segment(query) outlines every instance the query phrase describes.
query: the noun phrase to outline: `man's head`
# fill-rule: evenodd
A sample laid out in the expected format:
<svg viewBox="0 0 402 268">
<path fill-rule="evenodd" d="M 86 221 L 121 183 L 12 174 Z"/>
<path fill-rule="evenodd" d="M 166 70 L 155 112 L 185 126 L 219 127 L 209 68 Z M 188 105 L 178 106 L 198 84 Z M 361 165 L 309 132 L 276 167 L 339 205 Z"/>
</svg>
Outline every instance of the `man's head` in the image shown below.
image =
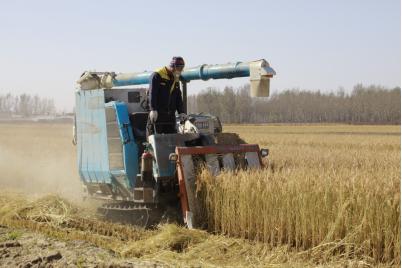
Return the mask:
<svg viewBox="0 0 402 268">
<path fill-rule="evenodd" d="M 177 57 L 173 57 L 170 63 L 168 69 L 172 72 L 175 77 L 175 79 L 179 79 L 180 76 L 182 71 L 183 71 L 185 64 L 184 60 L 182 57 L 178 56 Z"/>
</svg>

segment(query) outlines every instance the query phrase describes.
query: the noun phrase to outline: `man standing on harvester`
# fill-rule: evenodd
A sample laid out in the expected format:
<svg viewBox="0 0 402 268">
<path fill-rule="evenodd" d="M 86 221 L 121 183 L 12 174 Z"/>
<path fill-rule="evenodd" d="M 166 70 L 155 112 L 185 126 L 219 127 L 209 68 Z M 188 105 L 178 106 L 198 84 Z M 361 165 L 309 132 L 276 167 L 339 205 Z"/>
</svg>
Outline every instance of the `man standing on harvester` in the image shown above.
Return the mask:
<svg viewBox="0 0 402 268">
<path fill-rule="evenodd" d="M 149 82 L 149 99 L 150 111 L 147 124 L 147 136 L 154 134 L 155 129 L 157 133 L 176 133 L 176 119 L 175 112 L 178 112 L 180 121 L 184 121 L 187 117 L 184 112 L 183 101 L 180 86 L 180 77 L 185 65 L 185 63 L 182 57 L 173 57 L 168 67 L 164 67 L 151 74 Z"/>
</svg>

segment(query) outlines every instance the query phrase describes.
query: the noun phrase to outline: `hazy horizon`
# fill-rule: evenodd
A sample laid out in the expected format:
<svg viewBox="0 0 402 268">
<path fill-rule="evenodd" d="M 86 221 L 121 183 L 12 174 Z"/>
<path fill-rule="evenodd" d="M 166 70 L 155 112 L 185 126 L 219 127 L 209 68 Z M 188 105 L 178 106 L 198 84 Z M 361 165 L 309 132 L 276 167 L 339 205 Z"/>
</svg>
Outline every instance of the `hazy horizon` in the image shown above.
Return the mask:
<svg viewBox="0 0 402 268">
<path fill-rule="evenodd" d="M 3 37 L 0 53 L 2 80 L 0 94 L 11 92 L 15 94 L 26 93 L 53 98 L 58 109 L 70 111 L 74 104 L 75 81 L 84 70 L 127 72 L 151 70 L 167 64 L 173 55 L 180 55 L 185 58 L 187 66 L 255 60 L 265 58 L 278 73 L 270 85 L 273 93 L 293 88 L 329 91 L 336 91 L 340 86 L 349 92 L 355 84 L 362 83 L 366 85 L 374 84 L 392 88 L 401 85 L 401 44 L 400 1 L 323 1 L 309 0 L 304 2 L 288 1 L 249 1 L 240 3 L 228 1 L 204 1 L 195 3 L 186 1 L 143 2 L 139 5 L 129 1 L 115 1 L 113 5 L 106 1 L 66 1 L 62 2 L 46 1 L 25 2 L 21 1 L 4 2 L 0 11 L 0 33 Z M 194 81 L 189 84 L 189 93 L 193 94 L 206 87 L 242 86 L 248 82 L 247 78 L 204 82 Z"/>
</svg>

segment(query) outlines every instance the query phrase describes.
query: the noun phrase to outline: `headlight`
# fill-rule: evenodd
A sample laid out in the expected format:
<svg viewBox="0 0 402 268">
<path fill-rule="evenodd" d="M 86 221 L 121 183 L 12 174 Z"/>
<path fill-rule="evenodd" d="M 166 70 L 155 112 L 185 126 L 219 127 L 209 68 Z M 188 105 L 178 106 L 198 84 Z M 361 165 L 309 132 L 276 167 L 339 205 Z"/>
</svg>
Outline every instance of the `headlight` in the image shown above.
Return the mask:
<svg viewBox="0 0 402 268">
<path fill-rule="evenodd" d="M 176 162 L 178 158 L 178 155 L 174 153 L 171 153 L 169 156 L 169 160 L 173 162 Z"/>
<path fill-rule="evenodd" d="M 265 157 L 269 155 L 269 149 L 261 149 L 260 151 L 261 157 Z"/>
</svg>

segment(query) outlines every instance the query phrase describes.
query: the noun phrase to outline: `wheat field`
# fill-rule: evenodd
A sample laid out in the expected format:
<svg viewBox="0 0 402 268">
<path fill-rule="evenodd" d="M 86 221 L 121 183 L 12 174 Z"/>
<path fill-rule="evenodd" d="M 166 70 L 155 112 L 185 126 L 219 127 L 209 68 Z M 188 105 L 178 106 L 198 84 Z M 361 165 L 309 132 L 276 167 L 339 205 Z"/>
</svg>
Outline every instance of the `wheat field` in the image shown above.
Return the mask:
<svg viewBox="0 0 402 268">
<path fill-rule="evenodd" d="M 355 267 L 400 265 L 400 126 L 301 125 L 228 125 L 224 127 L 224 132 L 234 132 L 249 143 L 257 143 L 263 148 L 269 148 L 270 156 L 264 160 L 265 169 L 257 171 L 240 171 L 236 173 L 224 173 L 213 179 L 206 171 L 200 175 L 198 195 L 205 209 L 208 232 L 188 230 L 178 226 L 166 225 L 155 231 L 143 232 L 120 227 L 112 227 L 130 233 L 133 239 L 121 241 L 117 230 L 111 238 L 80 229 L 74 231 L 59 226 L 59 222 L 50 221 L 49 229 L 43 222 L 35 223 L 36 217 L 24 218 L 26 207 L 35 207 L 42 202 L 31 204 L 32 196 L 53 193 L 78 203 L 81 190 L 76 170 L 75 149 L 71 144 L 71 126 L 59 124 L 0 124 L 0 223 L 31 229 L 65 239 L 82 239 L 110 249 L 126 258 L 132 257 L 161 260 L 172 266 L 194 265 L 204 267 L 229 266 L 233 267 L 254 266 L 322 266 Z M 6 189 L 13 189 L 22 192 L 13 204 L 11 195 L 5 193 Z M 53 201 L 46 201 L 46 207 L 54 207 Z M 65 217 L 61 208 L 60 215 L 54 218 Z M 182 249 L 177 251 L 177 243 Z"/>
<path fill-rule="evenodd" d="M 376 262 L 400 263 L 400 128 L 396 126 L 362 126 L 328 125 L 291 126 L 287 125 L 269 126 L 242 126 L 234 125 L 225 127 L 226 132 L 236 132 L 249 143 L 257 143 L 270 149 L 270 159 L 265 161 L 266 169 L 262 170 L 222 174 L 214 179 L 206 173 L 202 174 L 202 199 L 205 203 L 210 231 L 264 242 L 272 247 L 286 245 L 299 250 L 310 250 L 313 258 L 325 259 L 340 255 L 349 258 L 371 258 Z"/>
</svg>

